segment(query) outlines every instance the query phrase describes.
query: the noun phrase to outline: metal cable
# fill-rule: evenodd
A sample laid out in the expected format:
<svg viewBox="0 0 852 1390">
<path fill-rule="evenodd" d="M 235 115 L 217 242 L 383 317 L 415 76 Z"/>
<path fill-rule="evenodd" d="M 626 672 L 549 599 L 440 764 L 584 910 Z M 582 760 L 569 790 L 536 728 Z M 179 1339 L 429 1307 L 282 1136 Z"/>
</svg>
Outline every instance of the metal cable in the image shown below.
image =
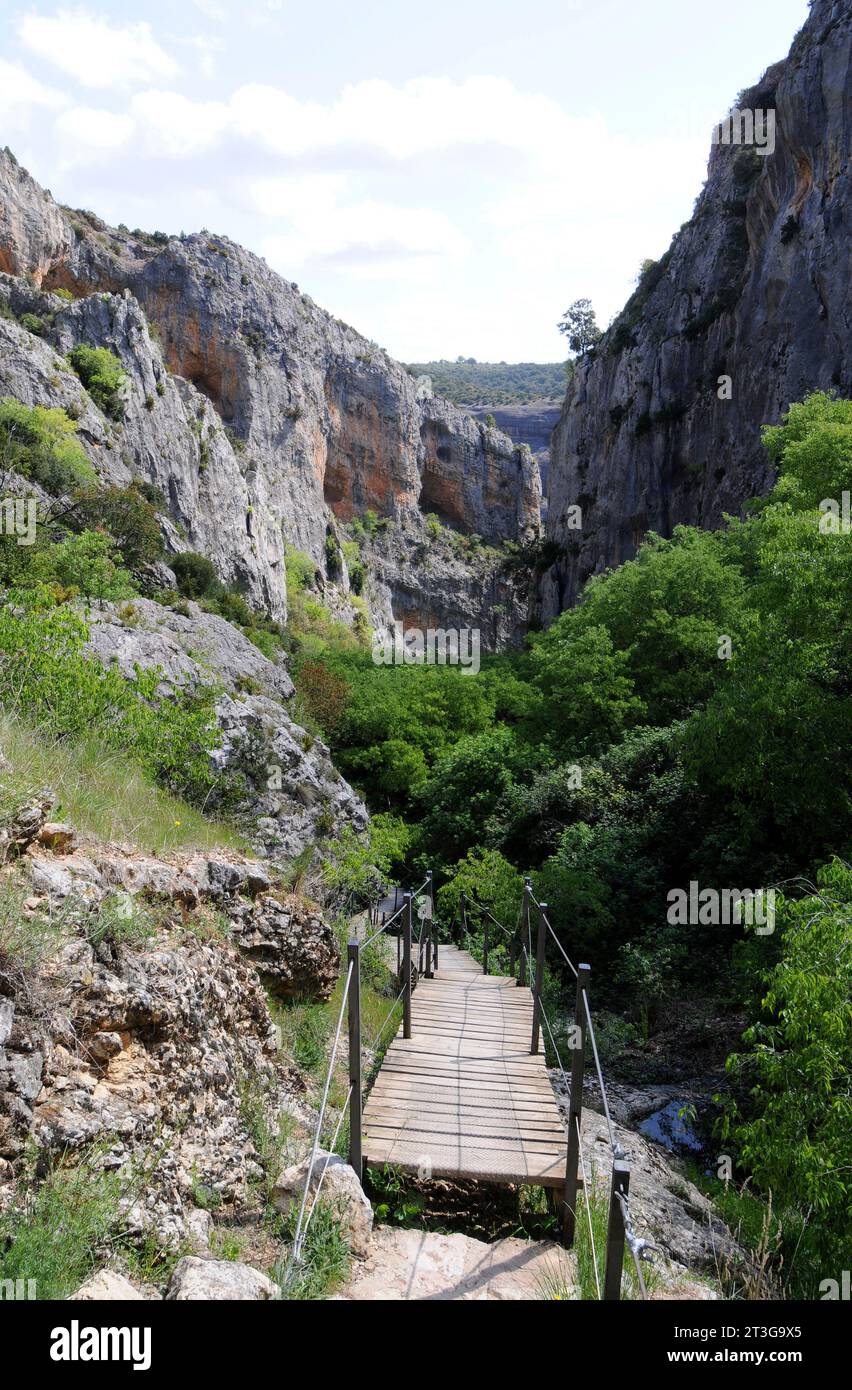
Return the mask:
<svg viewBox="0 0 852 1390">
<path fill-rule="evenodd" d="M 628 1198 L 621 1191 L 614 1193 L 621 1206 L 626 1242 L 632 1256 L 640 1288 L 642 1299 L 647 1301 L 648 1297 L 640 1262 L 645 1257 L 645 1251 L 650 1251 L 655 1248 L 647 1241 L 638 1237 L 632 1225 Z"/>
<path fill-rule="evenodd" d="M 334 1153 L 335 1147 L 342 1125 L 343 1121 L 347 1114 L 348 1106 L 355 1086 L 350 1085 L 347 1095 L 340 1112 L 333 1136 L 328 1146 L 328 1150 L 309 1211 L 305 1221 L 302 1236 L 303 1241 L 309 1227 L 319 1196 L 328 1166 Z M 310 1181 L 310 1173 L 307 1181 Z"/>
<path fill-rule="evenodd" d="M 375 1047 L 385 1028 L 392 1017 L 402 998 L 405 991 L 404 984 L 392 1005 L 390 1010 L 381 1026 L 375 1035 L 374 1039 L 366 1045 L 368 1050 L 374 1051 Z"/>
<path fill-rule="evenodd" d="M 542 913 L 542 917 L 549 932 L 558 949 L 572 972 L 575 978 L 578 978 L 578 971 L 568 956 L 561 944 L 553 928 L 548 919 L 546 914 Z"/>
<path fill-rule="evenodd" d="M 601 1091 L 601 1096 L 608 1128 L 611 1147 L 615 1157 L 622 1157 L 623 1153 L 615 1138 L 613 1126 L 610 1114 L 607 1096 L 598 1053 L 587 992 L 584 988 L 582 992 L 588 1029 L 593 1051 L 594 1059 Z"/>
<path fill-rule="evenodd" d="M 405 910 L 405 903 L 398 911 L 377 929 L 371 936 L 360 943 L 363 949 L 370 945 L 380 936 L 395 922 L 396 918 L 402 914 Z"/>
<path fill-rule="evenodd" d="M 575 1114 L 575 1125 L 578 1137 L 578 1151 L 583 1177 L 583 1191 L 586 1209 L 589 1234 L 590 1247 L 592 1255 L 595 1280 L 599 1302 L 601 1298 L 601 1288 L 596 1249 L 594 1241 L 589 1198 L 590 1190 L 583 1154 L 579 1119 Z"/>
<path fill-rule="evenodd" d="M 310 1184 L 310 1180 L 318 1149 L 320 1136 L 333 1073 L 354 966 L 354 962 L 350 962 L 332 1049 L 313 1145 L 292 1248 L 290 1264 L 295 1263 L 300 1257 L 304 1233 L 302 1226 Z"/>
<path fill-rule="evenodd" d="M 540 1014 L 546 1026 L 559 1066 L 563 1079 L 568 1083 L 568 1077 L 563 1066 L 557 1045 L 548 1019 L 544 1008 L 543 1001 L 540 1001 Z"/>
</svg>

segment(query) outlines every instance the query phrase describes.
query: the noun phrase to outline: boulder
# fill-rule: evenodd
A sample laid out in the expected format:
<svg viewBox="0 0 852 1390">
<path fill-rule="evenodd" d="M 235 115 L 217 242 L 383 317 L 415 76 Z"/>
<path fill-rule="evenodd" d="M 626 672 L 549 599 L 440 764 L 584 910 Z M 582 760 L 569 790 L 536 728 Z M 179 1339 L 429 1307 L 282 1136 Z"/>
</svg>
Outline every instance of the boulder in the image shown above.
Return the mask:
<svg viewBox="0 0 852 1390">
<path fill-rule="evenodd" d="M 279 1289 L 266 1275 L 248 1265 L 237 1262 L 213 1260 L 190 1256 L 180 1260 L 174 1270 L 166 1295 L 168 1301 L 258 1301 L 276 1299 L 279 1295 Z"/>
<path fill-rule="evenodd" d="M 90 1277 L 71 1297 L 69 1301 L 146 1301 L 146 1295 L 137 1290 L 125 1277 L 114 1271 L 103 1269 Z"/>
<path fill-rule="evenodd" d="M 311 1198 L 322 1179 L 321 1199 L 331 1206 L 340 1220 L 345 1237 L 354 1256 L 364 1258 L 369 1253 L 373 1222 L 373 1209 L 354 1170 L 341 1157 L 319 1150 L 309 1179 Z M 300 1202 L 309 1168 L 309 1158 L 302 1163 L 292 1166 L 285 1171 L 271 1194 L 272 1205 L 279 1211 L 286 1214 L 294 1203 Z"/>
</svg>

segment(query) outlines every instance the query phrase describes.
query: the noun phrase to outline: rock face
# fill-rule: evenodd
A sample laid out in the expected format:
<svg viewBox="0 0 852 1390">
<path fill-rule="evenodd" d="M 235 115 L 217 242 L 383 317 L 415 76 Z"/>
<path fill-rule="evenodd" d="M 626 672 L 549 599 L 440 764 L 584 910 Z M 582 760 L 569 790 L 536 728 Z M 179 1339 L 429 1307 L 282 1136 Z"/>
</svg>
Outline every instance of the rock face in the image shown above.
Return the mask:
<svg viewBox="0 0 852 1390">
<path fill-rule="evenodd" d="M 546 497 L 552 433 L 560 419 L 561 407 L 548 399 L 517 405 L 485 406 L 472 409 L 471 413 L 483 422 L 490 415 L 495 420 L 497 428 L 507 435 L 516 445 L 527 445 L 538 462 L 543 492 Z"/>
<path fill-rule="evenodd" d="M 13 323 L 0 323 L 0 391 L 41 405 L 74 402 L 81 410 L 81 436 L 103 477 L 142 476 L 162 489 L 175 530 L 173 549 L 198 549 L 212 558 L 223 581 L 243 588 L 253 603 L 281 620 L 286 612 L 284 541 L 306 552 L 327 573 L 326 539 L 344 522 L 368 509 L 390 520 L 413 546 L 423 541 L 426 513 L 495 543 L 537 534 L 540 518 L 540 479 L 530 452 L 429 393 L 384 352 L 318 307 L 259 259 L 228 240 L 205 233 L 174 239 L 133 236 L 90 215 L 61 210 L 7 153 L 0 153 L 0 267 L 35 284 L 8 280 L 3 291 L 13 311 L 55 315 L 41 342 Z M 120 357 L 131 380 L 122 426 L 99 419 L 57 357 L 81 341 L 108 347 Z M 69 306 L 45 292 L 61 288 L 83 297 Z"/>
<path fill-rule="evenodd" d="M 272 994 L 279 998 L 328 998 L 338 977 L 340 962 L 340 953 L 334 931 L 319 913 L 294 900 L 285 904 L 268 895 L 251 905 L 243 903 L 241 915 L 232 914 L 233 937 L 242 951 L 252 962 Z"/>
<path fill-rule="evenodd" d="M 850 293 L 850 147 L 849 92 L 852 85 L 852 13 L 846 0 L 816 0 L 787 60 L 770 68 L 757 86 L 739 96 L 738 108 L 776 111 L 776 148 L 765 156 L 742 144 L 714 144 L 707 181 L 691 219 L 676 236 L 668 253 L 642 277 L 637 291 L 591 356 L 579 360 L 553 440 L 549 492 L 548 535 L 567 549 L 543 595 L 546 617 L 572 603 L 589 575 L 630 558 L 648 529 L 668 536 L 679 522 L 711 527 L 772 485 L 773 472 L 760 443 L 760 425 L 777 422 L 788 404 L 819 388 L 852 395 L 852 297 Z M 566 529 L 566 510 L 577 503 L 583 508 L 583 532 Z M 719 381 L 730 376 L 732 399 L 719 399 Z"/>
</svg>

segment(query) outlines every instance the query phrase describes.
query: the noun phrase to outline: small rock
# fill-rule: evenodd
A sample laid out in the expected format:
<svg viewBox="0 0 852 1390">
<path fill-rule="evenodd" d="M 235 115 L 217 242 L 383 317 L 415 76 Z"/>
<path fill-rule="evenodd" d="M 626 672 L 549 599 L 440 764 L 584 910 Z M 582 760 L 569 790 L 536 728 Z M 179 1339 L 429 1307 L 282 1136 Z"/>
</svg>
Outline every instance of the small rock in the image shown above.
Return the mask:
<svg viewBox="0 0 852 1390">
<path fill-rule="evenodd" d="M 102 1269 L 91 1277 L 70 1297 L 69 1301 L 145 1301 L 145 1295 L 140 1292 L 122 1275 L 107 1269 Z"/>
<path fill-rule="evenodd" d="M 119 1054 L 123 1049 L 122 1039 L 118 1033 L 111 1031 L 104 1031 L 95 1034 L 88 1042 L 88 1052 L 98 1062 L 106 1063 L 113 1057 Z"/>
<path fill-rule="evenodd" d="M 0 997 L 0 1047 L 4 1046 L 10 1035 L 14 1018 L 15 1010 L 14 1005 L 10 999 Z"/>
<path fill-rule="evenodd" d="M 42 1088 L 43 1054 L 37 1050 L 27 1054 L 19 1053 L 11 1053 L 6 1056 L 11 1088 L 27 1101 L 35 1100 Z"/>
<path fill-rule="evenodd" d="M 209 1248 L 214 1226 L 213 1220 L 209 1211 L 201 1208 L 194 1208 L 185 1216 L 185 1225 L 187 1237 L 193 1249 L 200 1254 L 206 1252 Z"/>
<path fill-rule="evenodd" d="M 345 1237 L 354 1256 L 364 1258 L 369 1252 L 373 1221 L 373 1211 L 354 1170 L 337 1155 L 330 1155 L 319 1150 L 311 1176 L 310 1189 L 312 1194 L 321 1178 L 323 1183 L 321 1195 L 333 1208 L 341 1221 Z M 309 1160 L 286 1169 L 271 1195 L 272 1205 L 279 1211 L 286 1214 L 294 1202 L 301 1199 L 308 1171 Z M 327 1159 L 328 1165 L 322 1178 Z"/>
<path fill-rule="evenodd" d="M 37 836 L 38 843 L 56 853 L 66 853 L 74 850 L 76 838 L 73 828 L 68 824 L 57 822 L 46 822 L 40 829 Z"/>
<path fill-rule="evenodd" d="M 259 1301 L 276 1299 L 280 1290 L 267 1276 L 250 1266 L 238 1262 L 209 1260 L 191 1256 L 181 1259 L 175 1267 L 166 1297 L 170 1301 Z"/>
</svg>

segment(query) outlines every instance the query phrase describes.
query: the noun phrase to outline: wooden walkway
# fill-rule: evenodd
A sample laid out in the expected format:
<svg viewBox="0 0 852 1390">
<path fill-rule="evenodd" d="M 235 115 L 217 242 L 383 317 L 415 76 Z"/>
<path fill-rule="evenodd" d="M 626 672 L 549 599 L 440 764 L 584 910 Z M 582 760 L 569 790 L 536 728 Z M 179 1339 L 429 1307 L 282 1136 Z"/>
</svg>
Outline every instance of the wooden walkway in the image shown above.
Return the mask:
<svg viewBox="0 0 852 1390">
<path fill-rule="evenodd" d="M 507 978 L 483 975 L 479 966 L 467 952 L 442 944 L 435 978 L 421 979 L 412 996 L 412 1038 L 405 1040 L 401 1028 L 390 1045 L 363 1111 L 364 1163 L 393 1165 L 428 1176 L 478 1179 L 498 1183 L 520 1183 L 561 1188 L 565 1182 L 567 1137 L 542 1053 L 530 1054 L 533 1007 L 532 991 Z"/>
</svg>

